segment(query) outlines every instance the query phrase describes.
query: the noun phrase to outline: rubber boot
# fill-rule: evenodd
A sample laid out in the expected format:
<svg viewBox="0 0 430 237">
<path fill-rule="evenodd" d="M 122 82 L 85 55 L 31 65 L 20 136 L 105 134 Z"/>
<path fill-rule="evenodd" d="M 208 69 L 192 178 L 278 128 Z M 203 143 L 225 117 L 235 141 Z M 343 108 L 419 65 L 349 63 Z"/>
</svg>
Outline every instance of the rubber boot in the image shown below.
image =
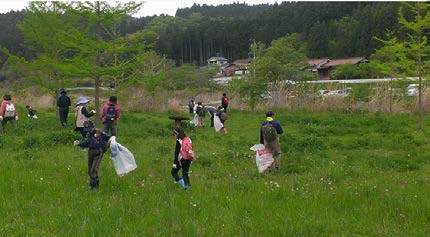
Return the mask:
<svg viewBox="0 0 430 237">
<path fill-rule="evenodd" d="M 181 186 L 181 187 L 185 189 L 185 183 L 184 179 L 181 179 L 176 182 Z"/>
</svg>

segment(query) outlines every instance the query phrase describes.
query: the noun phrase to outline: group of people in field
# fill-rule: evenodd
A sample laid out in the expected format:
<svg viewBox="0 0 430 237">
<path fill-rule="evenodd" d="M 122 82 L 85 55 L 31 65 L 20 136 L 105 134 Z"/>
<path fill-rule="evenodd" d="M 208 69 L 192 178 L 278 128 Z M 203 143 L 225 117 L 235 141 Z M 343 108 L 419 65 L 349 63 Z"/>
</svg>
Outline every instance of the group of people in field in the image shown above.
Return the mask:
<svg viewBox="0 0 430 237">
<path fill-rule="evenodd" d="M 102 116 L 103 130 L 96 129 L 94 123 L 90 118 L 96 114 L 97 110 L 89 110 L 87 106 L 90 100 L 82 96 L 78 98 L 74 108 L 75 122 L 75 130 L 81 134 L 82 138 L 83 139 L 74 141 L 74 145 L 83 148 L 88 148 L 88 174 L 90 178 L 90 190 L 98 189 L 99 183 L 98 171 L 103 155 L 108 149 L 111 136 L 117 136 L 117 127 L 120 116 L 120 108 L 116 96 L 110 96 L 109 101 L 105 103 L 102 109 Z M 69 107 L 71 106 L 71 100 L 66 91 L 62 89 L 57 100 L 57 104 L 59 112 L 61 125 L 65 128 L 68 128 L 67 119 L 69 111 Z"/>
<path fill-rule="evenodd" d="M 227 134 L 227 128 L 225 127 L 225 123 L 228 117 L 227 114 L 227 109 L 229 102 L 229 100 L 225 92 L 221 100 L 221 105 L 216 108 L 216 107 L 205 105 L 200 101 L 196 103 L 191 99 L 188 105 L 190 114 L 194 114 L 194 118 L 191 122 L 196 126 L 203 127 L 205 126 L 205 118 L 206 114 L 209 114 L 211 123 L 211 127 L 215 127 L 215 131 L 223 134 Z"/>
<path fill-rule="evenodd" d="M 109 100 L 102 108 L 102 116 L 103 130 L 96 129 L 94 123 L 90 118 L 96 114 L 97 110 L 89 110 L 88 106 L 89 100 L 84 97 L 79 97 L 76 102 L 74 110 L 75 122 L 74 130 L 81 134 L 82 139 L 74 142 L 75 146 L 88 149 L 88 174 L 90 178 L 89 186 L 91 191 L 99 188 L 99 182 L 98 171 L 103 155 L 108 149 L 111 136 L 117 136 L 117 131 L 118 121 L 120 117 L 120 108 L 116 96 L 110 96 Z M 191 139 L 180 126 L 173 131 L 176 141 L 173 164 L 171 170 L 171 174 L 175 181 L 183 188 L 187 190 L 191 187 L 189 176 L 189 171 L 191 164 L 195 157 Z M 281 161 L 281 149 L 278 136 L 284 132 L 279 122 L 274 119 L 274 112 L 266 111 L 266 118 L 262 123 L 260 129 L 260 143 L 264 145 L 273 154 L 274 161 L 269 170 L 275 172 L 279 170 Z M 201 101 L 196 104 L 191 99 L 189 103 L 189 112 L 198 118 L 196 126 L 205 127 L 205 115 L 209 113 L 211 121 L 211 127 L 220 127 L 216 131 L 227 135 L 227 128 L 224 126 L 227 119 L 227 111 L 229 104 L 229 100 L 225 92 L 221 99 L 221 105 L 217 108 L 210 106 L 205 106 Z M 7 124 L 10 123 L 16 128 L 18 117 L 18 113 L 10 95 L 4 95 L 0 110 L 0 117 L 3 133 Z M 70 98 L 65 90 L 61 88 L 60 95 L 57 99 L 57 103 L 61 126 L 64 128 L 68 128 L 68 120 L 69 108 L 72 104 Z M 30 106 L 26 106 L 29 119 L 37 119 L 36 111 Z M 177 173 L 182 169 L 182 177 Z"/>
</svg>

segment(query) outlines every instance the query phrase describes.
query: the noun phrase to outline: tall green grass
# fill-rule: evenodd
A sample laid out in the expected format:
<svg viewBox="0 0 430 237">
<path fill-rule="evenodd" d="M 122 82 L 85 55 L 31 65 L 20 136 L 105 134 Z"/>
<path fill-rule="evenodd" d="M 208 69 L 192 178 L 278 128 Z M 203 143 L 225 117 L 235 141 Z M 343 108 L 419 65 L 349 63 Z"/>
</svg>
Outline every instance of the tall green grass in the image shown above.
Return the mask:
<svg viewBox="0 0 430 237">
<path fill-rule="evenodd" d="M 198 158 L 191 166 L 191 192 L 184 191 L 176 185 L 170 175 L 175 142 L 172 132 L 174 125 L 166 113 L 124 113 L 120 121 L 118 141 L 135 153 L 138 169 L 121 178 L 116 176 L 109 153 L 105 154 L 100 169 L 100 189 L 96 192 L 88 192 L 87 152 L 72 146 L 73 140 L 81 138 L 79 134 L 70 129 L 61 129 L 59 121 L 51 111 L 39 111 L 39 120 L 29 120 L 22 115 L 17 129 L 8 128 L 0 137 L 0 224 L 0 236 L 426 236 L 430 231 L 430 147 L 426 125 L 424 132 L 415 130 L 417 120 L 409 115 L 332 113 L 276 112 L 285 132 L 281 137 L 282 163 L 281 172 L 258 174 L 255 165 L 255 154 L 248 148 L 259 142 L 259 126 L 265 115 L 232 111 L 226 124 L 229 130 L 227 135 L 216 134 L 212 128 L 192 128 L 186 125 L 186 132 L 192 138 Z M 430 117 L 425 117 L 425 124 L 430 124 Z"/>
</svg>

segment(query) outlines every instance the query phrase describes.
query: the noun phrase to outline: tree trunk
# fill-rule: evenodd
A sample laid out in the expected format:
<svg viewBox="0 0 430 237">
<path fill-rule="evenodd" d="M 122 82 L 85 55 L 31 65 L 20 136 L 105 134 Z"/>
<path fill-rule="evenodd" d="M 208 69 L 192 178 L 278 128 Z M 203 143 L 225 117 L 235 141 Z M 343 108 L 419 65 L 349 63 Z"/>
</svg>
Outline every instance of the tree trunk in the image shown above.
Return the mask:
<svg viewBox="0 0 430 237">
<path fill-rule="evenodd" d="M 184 57 L 183 48 L 182 46 L 180 50 L 181 56 L 181 60 L 180 65 L 182 65 L 184 61 Z"/>
<path fill-rule="evenodd" d="M 418 129 L 421 130 L 422 128 L 422 122 L 423 112 L 422 95 L 422 77 L 420 68 L 421 64 L 421 58 L 419 58 L 419 65 L 418 63 L 419 71 L 419 85 L 418 102 Z"/>
<path fill-rule="evenodd" d="M 189 63 L 192 63 L 192 51 L 191 38 L 189 38 Z"/>
<path fill-rule="evenodd" d="M 99 98 L 100 90 L 100 75 L 98 71 L 95 78 L 95 96 L 94 94 L 95 100 L 95 108 L 96 112 L 95 117 L 95 125 L 98 126 L 100 122 L 100 112 L 99 114 L 100 108 Z M 96 67 L 100 67 L 101 61 L 100 63 L 101 52 L 99 51 L 97 51 L 96 60 L 95 65 L 96 63 Z M 99 31 L 100 26 L 98 22 L 96 26 L 96 31 L 97 43 L 99 40 L 99 36 L 100 38 Z M 100 20 L 100 3 L 101 2 L 97 1 L 97 15 Z"/>
<path fill-rule="evenodd" d="M 417 53 L 418 57 L 418 71 L 419 81 L 419 85 L 418 112 L 418 129 L 421 130 L 422 130 L 422 122 L 423 112 L 422 93 L 422 52 L 420 48 Z M 418 36 L 418 45 L 421 45 L 421 40 L 422 38 L 420 33 Z"/>
<path fill-rule="evenodd" d="M 390 85 L 389 91 L 390 89 L 389 98 L 390 96 L 389 101 L 389 112 L 392 113 L 393 101 L 393 97 L 392 93 L 393 87 L 392 83 L 393 81 L 393 76 L 391 76 Z"/>
<path fill-rule="evenodd" d="M 199 59 L 200 63 L 200 67 L 203 63 L 203 51 L 202 47 L 203 47 L 202 39 L 200 39 L 199 42 L 200 42 L 199 53 L 200 61 Z"/>
</svg>

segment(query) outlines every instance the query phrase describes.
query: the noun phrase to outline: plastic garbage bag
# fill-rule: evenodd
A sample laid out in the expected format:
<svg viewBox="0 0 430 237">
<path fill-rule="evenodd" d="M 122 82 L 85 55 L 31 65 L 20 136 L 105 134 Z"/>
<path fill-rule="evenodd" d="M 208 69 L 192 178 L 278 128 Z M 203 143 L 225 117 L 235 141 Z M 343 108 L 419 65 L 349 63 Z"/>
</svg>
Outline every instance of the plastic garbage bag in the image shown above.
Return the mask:
<svg viewBox="0 0 430 237">
<path fill-rule="evenodd" d="M 262 173 L 268 169 L 272 164 L 274 160 L 272 155 L 269 149 L 267 148 L 262 144 L 256 144 L 250 148 L 251 150 L 256 151 L 256 163 L 259 173 Z"/>
<path fill-rule="evenodd" d="M 137 168 L 137 166 L 133 155 L 127 148 L 116 142 L 116 138 L 117 137 L 113 136 L 110 139 L 110 143 L 111 157 L 115 169 L 117 174 L 120 176 L 122 176 L 128 173 Z"/>
<path fill-rule="evenodd" d="M 215 114 L 214 119 L 214 127 L 216 132 L 219 132 L 224 126 L 221 121 L 218 115 L 217 117 Z"/>
<path fill-rule="evenodd" d="M 196 114 L 194 114 L 194 119 L 190 121 L 190 124 L 196 126 L 198 125 L 198 115 Z"/>
</svg>

